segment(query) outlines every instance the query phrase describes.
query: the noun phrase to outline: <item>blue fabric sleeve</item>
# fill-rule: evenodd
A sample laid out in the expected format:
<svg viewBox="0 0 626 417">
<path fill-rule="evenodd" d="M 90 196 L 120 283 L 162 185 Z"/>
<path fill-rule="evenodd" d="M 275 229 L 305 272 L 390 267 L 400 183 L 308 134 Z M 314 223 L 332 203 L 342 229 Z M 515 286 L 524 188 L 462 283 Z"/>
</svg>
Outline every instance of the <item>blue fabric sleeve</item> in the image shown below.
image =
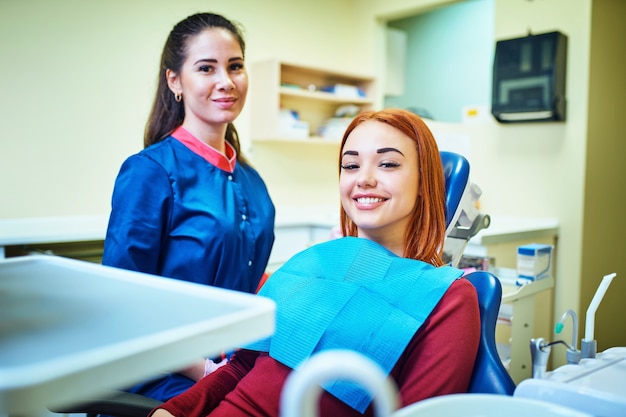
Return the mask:
<svg viewBox="0 0 626 417">
<path fill-rule="evenodd" d="M 142 154 L 130 156 L 123 164 L 116 180 L 112 200 L 112 208 L 106 237 L 102 264 L 111 266 L 155 274 L 159 272 L 160 261 L 159 257 L 163 234 L 171 217 L 172 188 L 167 174 L 160 165 Z"/>
</svg>

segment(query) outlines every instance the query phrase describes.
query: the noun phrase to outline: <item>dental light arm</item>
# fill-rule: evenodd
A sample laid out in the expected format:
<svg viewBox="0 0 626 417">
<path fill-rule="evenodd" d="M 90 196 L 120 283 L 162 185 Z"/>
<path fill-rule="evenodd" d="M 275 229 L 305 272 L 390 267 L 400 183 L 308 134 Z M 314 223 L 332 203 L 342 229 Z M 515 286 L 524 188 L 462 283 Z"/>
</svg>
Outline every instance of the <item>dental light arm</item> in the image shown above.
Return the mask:
<svg viewBox="0 0 626 417">
<path fill-rule="evenodd" d="M 489 227 L 490 223 L 490 219 L 489 215 L 481 213 L 476 207 L 476 202 L 482 193 L 482 190 L 475 184 L 470 182 L 465 189 L 453 220 L 448 229 L 445 244 L 445 254 L 450 257 L 452 266 L 457 266 L 470 239 L 474 236 L 481 230 Z"/>
</svg>

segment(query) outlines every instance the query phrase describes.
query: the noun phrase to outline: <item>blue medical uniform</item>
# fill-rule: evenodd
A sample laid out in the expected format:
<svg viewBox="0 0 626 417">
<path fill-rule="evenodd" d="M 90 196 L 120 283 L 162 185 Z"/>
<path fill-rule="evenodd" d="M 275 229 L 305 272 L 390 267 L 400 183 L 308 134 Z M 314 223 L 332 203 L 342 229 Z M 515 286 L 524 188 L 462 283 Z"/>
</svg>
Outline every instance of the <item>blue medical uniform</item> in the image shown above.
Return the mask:
<svg viewBox="0 0 626 417">
<path fill-rule="evenodd" d="M 116 180 L 112 200 L 112 208 L 104 247 L 103 264 L 188 281 L 251 293 L 255 292 L 266 267 L 274 240 L 275 209 L 263 180 L 253 168 L 236 163 L 232 172 L 219 168 L 178 140 L 171 136 L 130 157 L 124 162 Z M 144 384 L 132 390 L 157 399 L 165 400 L 187 389 L 194 381 L 178 374 L 169 374 L 164 378 Z"/>
</svg>

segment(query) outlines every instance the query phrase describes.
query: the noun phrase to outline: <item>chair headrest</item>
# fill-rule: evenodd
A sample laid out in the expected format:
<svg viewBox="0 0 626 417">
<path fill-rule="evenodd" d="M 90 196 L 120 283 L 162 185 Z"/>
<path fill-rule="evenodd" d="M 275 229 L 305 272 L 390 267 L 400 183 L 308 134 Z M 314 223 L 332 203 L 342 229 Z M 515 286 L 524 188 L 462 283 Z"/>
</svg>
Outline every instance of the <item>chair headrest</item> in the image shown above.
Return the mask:
<svg viewBox="0 0 626 417">
<path fill-rule="evenodd" d="M 465 191 L 469 184 L 469 163 L 467 159 L 461 155 L 451 152 L 441 150 L 440 155 L 442 163 L 444 175 L 446 192 L 446 227 L 448 230 L 455 225 L 462 209 L 461 204 L 462 198 Z"/>
</svg>

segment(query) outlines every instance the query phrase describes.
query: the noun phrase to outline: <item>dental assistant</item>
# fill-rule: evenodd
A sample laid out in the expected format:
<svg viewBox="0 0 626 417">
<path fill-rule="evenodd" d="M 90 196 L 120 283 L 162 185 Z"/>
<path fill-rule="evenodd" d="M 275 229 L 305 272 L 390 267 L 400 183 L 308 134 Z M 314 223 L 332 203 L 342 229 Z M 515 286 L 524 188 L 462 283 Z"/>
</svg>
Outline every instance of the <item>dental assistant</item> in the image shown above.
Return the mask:
<svg viewBox="0 0 626 417">
<path fill-rule="evenodd" d="M 241 31 L 235 23 L 220 15 L 209 13 L 199 13 L 188 17 L 174 26 L 167 39 L 161 57 L 157 90 L 144 135 L 144 150 L 128 158 L 123 164 L 116 179 L 112 199 L 112 207 L 104 248 L 103 264 L 187 281 L 251 293 L 255 291 L 267 265 L 274 240 L 275 209 L 263 179 L 242 155 L 238 135 L 233 122 L 242 111 L 248 91 L 248 76 L 244 60 L 245 44 Z M 196 381 L 222 364 L 200 359 L 194 366 L 144 383 L 129 390 L 164 401 L 184 391 Z"/>
</svg>

